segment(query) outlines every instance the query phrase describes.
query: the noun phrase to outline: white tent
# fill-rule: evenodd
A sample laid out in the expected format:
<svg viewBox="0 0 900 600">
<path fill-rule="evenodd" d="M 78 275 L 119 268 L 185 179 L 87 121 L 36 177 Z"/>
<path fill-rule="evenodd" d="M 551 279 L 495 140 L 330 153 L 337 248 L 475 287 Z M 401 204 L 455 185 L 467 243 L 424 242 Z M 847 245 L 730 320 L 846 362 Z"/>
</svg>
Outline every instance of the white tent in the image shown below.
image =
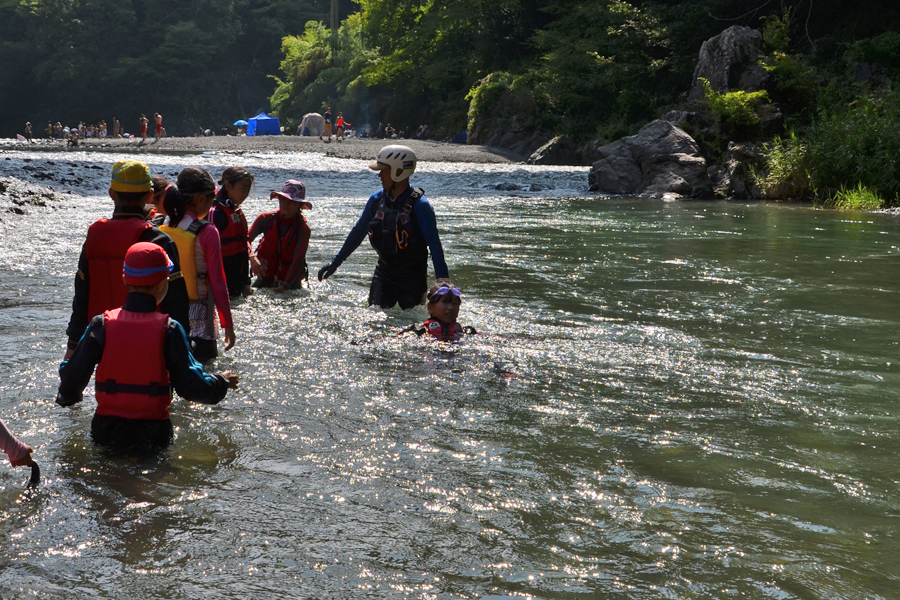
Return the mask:
<svg viewBox="0 0 900 600">
<path fill-rule="evenodd" d="M 303 118 L 298 130 L 298 135 L 305 136 L 320 136 L 324 133 L 325 119 L 320 113 L 307 113 Z"/>
</svg>

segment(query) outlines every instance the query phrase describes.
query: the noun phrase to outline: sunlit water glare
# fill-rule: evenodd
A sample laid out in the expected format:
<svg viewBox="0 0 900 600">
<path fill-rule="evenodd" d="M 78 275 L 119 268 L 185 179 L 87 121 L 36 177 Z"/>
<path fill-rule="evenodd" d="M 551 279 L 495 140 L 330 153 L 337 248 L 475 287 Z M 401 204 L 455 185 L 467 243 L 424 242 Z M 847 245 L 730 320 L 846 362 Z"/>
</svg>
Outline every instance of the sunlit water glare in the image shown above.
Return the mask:
<svg viewBox="0 0 900 600">
<path fill-rule="evenodd" d="M 587 195 L 586 169 L 440 163 L 421 164 L 412 182 L 424 188 L 435 209 L 452 277 L 464 290 L 460 321 L 483 332 L 458 344 L 437 344 L 395 335 L 401 328 L 427 318 L 425 309 L 381 311 L 364 306 L 375 253 L 363 245 L 330 280 L 281 296 L 263 290 L 234 307 L 238 345 L 217 364 L 241 373 L 241 388 L 215 408 L 175 401 L 176 444 L 156 458 L 113 455 L 90 444 L 93 391 L 73 410 L 53 403 L 78 253 L 89 223 L 111 211 L 104 178 L 118 155 L 9 153 L 13 161 L 54 162 L 95 177 L 53 206 L 2 216 L 0 266 L 0 418 L 36 451 L 46 479 L 37 492 L 24 494 L 25 470 L 0 467 L 0 598 L 493 598 L 517 595 L 545 598 L 900 598 L 897 353 L 900 225 L 894 216 L 828 212 L 791 204 L 644 201 Z M 173 177 L 186 164 L 202 165 L 218 176 L 226 165 L 246 166 L 258 177 L 245 209 L 249 219 L 276 206 L 267 194 L 291 177 L 304 180 L 315 209 L 306 212 L 313 232 L 308 260 L 313 273 L 335 253 L 379 182 L 363 163 L 305 154 L 169 156 L 147 154 L 152 171 Z M 515 184 L 521 191 L 499 191 L 497 184 Z"/>
</svg>

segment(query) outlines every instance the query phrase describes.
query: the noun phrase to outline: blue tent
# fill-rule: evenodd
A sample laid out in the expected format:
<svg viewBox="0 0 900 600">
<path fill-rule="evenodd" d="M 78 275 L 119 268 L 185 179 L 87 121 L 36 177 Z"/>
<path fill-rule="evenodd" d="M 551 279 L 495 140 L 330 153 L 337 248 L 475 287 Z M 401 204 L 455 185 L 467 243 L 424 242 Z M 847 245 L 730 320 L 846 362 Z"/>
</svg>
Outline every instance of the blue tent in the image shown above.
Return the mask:
<svg viewBox="0 0 900 600">
<path fill-rule="evenodd" d="M 262 135 L 281 135 L 280 124 L 278 117 L 271 117 L 264 112 L 262 112 L 256 116 L 249 119 L 249 124 L 247 132 L 247 136 Z"/>
</svg>

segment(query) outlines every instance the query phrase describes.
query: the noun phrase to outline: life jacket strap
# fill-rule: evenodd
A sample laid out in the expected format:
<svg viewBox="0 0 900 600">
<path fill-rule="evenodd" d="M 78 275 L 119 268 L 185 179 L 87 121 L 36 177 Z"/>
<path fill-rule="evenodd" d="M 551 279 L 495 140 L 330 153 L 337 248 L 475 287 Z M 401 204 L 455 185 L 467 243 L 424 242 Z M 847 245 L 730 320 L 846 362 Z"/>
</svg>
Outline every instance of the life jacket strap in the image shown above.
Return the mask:
<svg viewBox="0 0 900 600">
<path fill-rule="evenodd" d="M 169 395 L 171 389 L 168 385 L 162 386 L 157 382 L 152 382 L 148 385 L 130 384 L 122 384 L 118 383 L 113 379 L 109 379 L 104 382 L 95 382 L 95 391 L 102 392 L 110 395 L 114 395 L 119 393 L 128 394 L 145 394 L 152 397 Z"/>
</svg>

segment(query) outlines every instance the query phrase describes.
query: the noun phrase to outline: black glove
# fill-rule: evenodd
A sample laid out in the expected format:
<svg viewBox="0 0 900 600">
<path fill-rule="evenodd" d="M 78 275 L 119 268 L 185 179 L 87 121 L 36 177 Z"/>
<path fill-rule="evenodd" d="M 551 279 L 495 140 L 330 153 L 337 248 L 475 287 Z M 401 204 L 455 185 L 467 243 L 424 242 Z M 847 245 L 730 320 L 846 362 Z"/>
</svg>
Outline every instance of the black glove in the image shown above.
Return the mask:
<svg viewBox="0 0 900 600">
<path fill-rule="evenodd" d="M 328 264 L 329 265 L 324 266 L 319 270 L 318 275 L 318 280 L 321 281 L 324 279 L 326 279 L 336 272 L 338 265 L 333 261 Z"/>
</svg>

